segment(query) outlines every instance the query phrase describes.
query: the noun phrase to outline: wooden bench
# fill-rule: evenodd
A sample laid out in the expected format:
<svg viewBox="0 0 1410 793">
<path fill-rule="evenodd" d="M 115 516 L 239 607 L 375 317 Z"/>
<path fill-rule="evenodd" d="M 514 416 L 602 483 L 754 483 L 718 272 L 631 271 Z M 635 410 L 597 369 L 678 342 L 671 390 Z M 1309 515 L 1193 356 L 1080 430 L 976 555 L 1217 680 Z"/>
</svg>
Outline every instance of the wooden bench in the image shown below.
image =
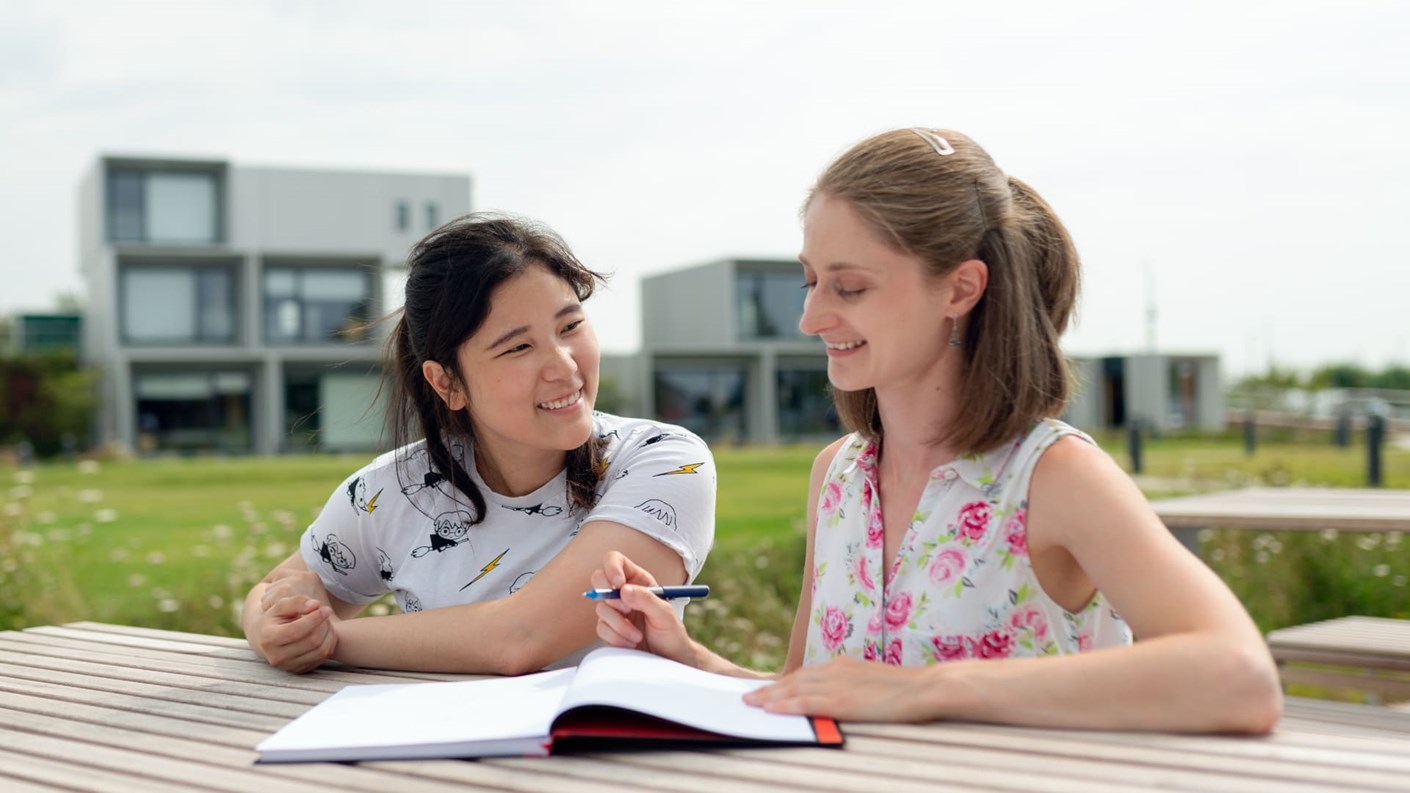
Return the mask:
<svg viewBox="0 0 1410 793">
<path fill-rule="evenodd" d="M 1271 488 L 1257 487 L 1153 501 L 1152 508 L 1177 538 L 1197 556 L 1200 552 L 1199 531 L 1208 528 L 1311 531 L 1331 530 L 1356 532 L 1410 531 L 1410 490 L 1353 489 L 1349 488 Z"/>
<path fill-rule="evenodd" d="M 1279 667 L 1284 684 L 1297 683 L 1333 688 L 1348 688 L 1365 691 L 1368 703 L 1379 704 L 1384 700 L 1410 700 L 1410 620 L 1351 616 L 1271 631 L 1267 636 L 1267 643 Z"/>
</svg>

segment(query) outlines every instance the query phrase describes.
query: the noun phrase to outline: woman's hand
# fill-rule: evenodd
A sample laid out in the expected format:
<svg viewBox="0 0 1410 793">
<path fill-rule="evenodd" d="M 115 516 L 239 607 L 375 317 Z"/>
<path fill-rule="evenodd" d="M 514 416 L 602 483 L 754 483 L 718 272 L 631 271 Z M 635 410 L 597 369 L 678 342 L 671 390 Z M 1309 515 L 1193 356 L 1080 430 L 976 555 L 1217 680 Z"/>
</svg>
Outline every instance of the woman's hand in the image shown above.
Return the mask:
<svg viewBox="0 0 1410 793">
<path fill-rule="evenodd" d="M 281 565 L 271 572 L 263 582 L 264 588 L 253 614 L 248 615 L 246 632 L 255 650 L 273 666 L 294 673 L 307 673 L 332 657 L 337 645 L 337 636 L 334 626 L 337 621 L 329 596 L 317 574 L 310 571 Z"/>
<path fill-rule="evenodd" d="M 337 645 L 337 636 L 334 626 L 336 618 L 331 607 L 314 599 L 297 595 L 292 595 L 267 602 L 262 612 L 255 617 L 252 639 L 257 651 L 273 666 L 296 674 L 310 671 L 332 657 Z"/>
<path fill-rule="evenodd" d="M 745 694 L 745 702 L 771 712 L 823 716 L 849 721 L 891 721 L 898 722 L 932 720 L 935 715 L 923 705 L 930 698 L 925 689 L 933 684 L 936 667 L 899 667 L 841 656 L 825 664 L 801 667 L 783 676 L 775 683 Z"/>
<path fill-rule="evenodd" d="M 640 649 L 693 666 L 700 666 L 695 644 L 689 637 L 683 624 L 668 601 L 643 589 L 659 585 L 651 574 L 617 551 L 610 551 L 605 555 L 602 567 L 591 574 L 591 583 L 594 588 L 613 588 L 621 590 L 621 599 L 599 601 L 596 606 L 598 637 L 611 646 Z"/>
</svg>

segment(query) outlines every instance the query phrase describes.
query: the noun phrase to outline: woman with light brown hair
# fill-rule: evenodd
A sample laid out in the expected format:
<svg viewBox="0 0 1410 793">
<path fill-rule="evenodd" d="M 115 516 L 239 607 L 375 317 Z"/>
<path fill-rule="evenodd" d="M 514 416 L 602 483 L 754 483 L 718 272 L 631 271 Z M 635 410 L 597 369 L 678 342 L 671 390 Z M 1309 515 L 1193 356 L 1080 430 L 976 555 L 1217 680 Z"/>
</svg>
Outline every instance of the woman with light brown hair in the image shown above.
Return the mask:
<svg viewBox="0 0 1410 793">
<path fill-rule="evenodd" d="M 786 665 L 776 682 L 751 693 L 750 702 L 773 711 L 817 714 L 852 720 L 920 721 L 954 719 L 1048 726 L 1265 733 L 1280 718 L 1281 696 L 1276 669 L 1254 624 L 1224 583 L 1173 539 L 1127 475 L 1084 434 L 1058 420 L 1069 398 L 1070 376 L 1059 343 L 1077 300 L 1080 263 L 1069 234 L 1050 208 L 1029 185 L 1004 174 L 981 147 L 959 132 L 915 128 L 890 131 L 859 143 L 825 169 L 805 201 L 802 264 L 809 292 L 799 327 L 825 342 L 837 411 L 852 433 L 823 449 L 814 462 L 808 503 L 806 567 Z M 774 677 L 735 666 L 692 640 L 667 605 L 641 589 L 655 580 L 623 555 L 609 552 L 591 583 L 624 588 L 620 599 L 598 603 L 598 636 L 614 645 L 640 647 L 701 668 L 738 675 Z"/>
</svg>

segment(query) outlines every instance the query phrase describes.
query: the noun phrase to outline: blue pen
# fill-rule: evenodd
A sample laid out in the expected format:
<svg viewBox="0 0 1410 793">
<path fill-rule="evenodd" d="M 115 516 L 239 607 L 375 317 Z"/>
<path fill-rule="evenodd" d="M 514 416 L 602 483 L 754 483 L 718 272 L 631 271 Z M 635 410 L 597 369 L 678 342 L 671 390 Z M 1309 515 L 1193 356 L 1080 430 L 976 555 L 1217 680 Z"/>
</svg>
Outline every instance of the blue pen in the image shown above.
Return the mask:
<svg viewBox="0 0 1410 793">
<path fill-rule="evenodd" d="M 647 587 L 648 591 L 664 599 L 691 598 L 703 598 L 708 596 L 710 592 L 710 587 L 706 585 L 691 585 L 689 586 L 667 586 Z M 584 592 L 584 597 L 593 600 L 620 599 L 620 589 L 592 589 Z"/>
</svg>

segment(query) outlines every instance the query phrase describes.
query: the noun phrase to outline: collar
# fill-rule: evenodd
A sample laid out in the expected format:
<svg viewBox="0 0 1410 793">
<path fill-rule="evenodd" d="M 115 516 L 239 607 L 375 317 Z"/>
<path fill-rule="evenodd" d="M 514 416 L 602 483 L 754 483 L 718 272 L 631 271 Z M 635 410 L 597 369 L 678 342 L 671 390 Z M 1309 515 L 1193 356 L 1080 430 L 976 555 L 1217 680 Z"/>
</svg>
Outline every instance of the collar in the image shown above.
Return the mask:
<svg viewBox="0 0 1410 793">
<path fill-rule="evenodd" d="M 930 475 L 931 479 L 948 479 L 959 478 L 976 490 L 986 491 L 997 482 L 1025 438 L 1021 437 L 982 453 L 967 453 L 933 469 Z M 859 471 L 877 485 L 877 463 L 878 445 L 857 435 L 853 442 L 844 447 L 841 454 L 854 456 L 849 467 Z"/>
</svg>

